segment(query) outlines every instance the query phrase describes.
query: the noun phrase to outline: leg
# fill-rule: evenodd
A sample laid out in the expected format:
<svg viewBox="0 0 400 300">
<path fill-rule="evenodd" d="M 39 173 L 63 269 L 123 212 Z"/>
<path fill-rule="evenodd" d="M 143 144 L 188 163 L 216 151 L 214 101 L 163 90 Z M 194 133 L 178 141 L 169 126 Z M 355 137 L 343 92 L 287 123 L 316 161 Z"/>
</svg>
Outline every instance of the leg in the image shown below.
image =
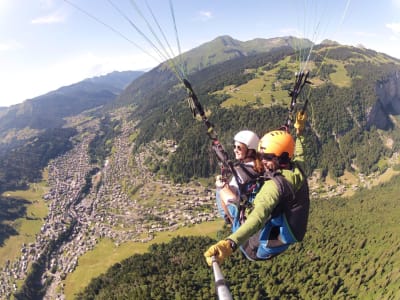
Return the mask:
<svg viewBox="0 0 400 300">
<path fill-rule="evenodd" d="M 264 228 L 260 236 L 260 245 L 257 251 L 257 257 L 260 259 L 269 259 L 283 252 L 288 249 L 289 245 L 296 242 L 292 235 L 284 214 L 282 214 L 270 220 Z"/>
<path fill-rule="evenodd" d="M 220 194 L 220 189 L 217 189 L 216 192 L 216 201 L 218 212 L 219 215 L 226 220 L 226 217 L 224 209 L 222 205 L 222 202 Z"/>
</svg>

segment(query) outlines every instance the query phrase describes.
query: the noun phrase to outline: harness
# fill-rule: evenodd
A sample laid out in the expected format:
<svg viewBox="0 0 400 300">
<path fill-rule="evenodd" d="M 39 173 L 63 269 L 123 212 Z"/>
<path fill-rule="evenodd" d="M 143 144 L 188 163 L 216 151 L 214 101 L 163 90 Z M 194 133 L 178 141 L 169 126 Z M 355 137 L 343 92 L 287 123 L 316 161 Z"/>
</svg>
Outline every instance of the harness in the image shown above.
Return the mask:
<svg viewBox="0 0 400 300">
<path fill-rule="evenodd" d="M 307 180 L 305 179 L 299 189 L 295 191 L 292 185 L 284 176 L 281 172 L 271 172 L 265 174 L 265 180 L 273 180 L 276 185 L 277 185 L 280 198 L 279 204 L 275 208 L 271 214 L 271 218 L 284 214 L 293 234 L 294 238 L 298 241 L 303 240 L 306 230 L 308 218 L 310 201 L 309 196 L 309 189 Z M 305 178 L 303 170 L 300 167 L 296 166 L 298 168 Z"/>
<path fill-rule="evenodd" d="M 240 197 L 239 212 L 239 216 L 240 222 L 242 225 L 246 218 L 246 210 L 251 210 L 256 195 L 261 188 L 264 182 L 264 177 L 259 173 L 255 171 L 251 165 L 247 165 L 242 163 L 239 163 L 234 166 L 237 175 L 236 179 L 239 187 Z"/>
</svg>

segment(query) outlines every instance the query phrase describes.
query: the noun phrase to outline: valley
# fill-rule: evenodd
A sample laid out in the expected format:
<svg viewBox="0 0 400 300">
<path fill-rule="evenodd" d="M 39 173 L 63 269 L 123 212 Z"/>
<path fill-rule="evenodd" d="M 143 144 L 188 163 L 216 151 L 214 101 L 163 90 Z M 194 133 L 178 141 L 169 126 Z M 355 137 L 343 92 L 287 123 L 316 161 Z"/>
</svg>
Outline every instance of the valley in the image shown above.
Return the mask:
<svg viewBox="0 0 400 300">
<path fill-rule="evenodd" d="M 101 239 L 110 238 L 116 246 L 128 241 L 145 243 L 153 240 L 157 232 L 172 231 L 182 227 L 217 219 L 212 191 L 198 184 L 184 185 L 174 185 L 167 180 L 155 178 L 143 163 L 147 154 L 152 156 L 151 152 L 134 155 L 134 162 L 130 163 L 132 147 L 129 143 L 129 137 L 135 128 L 130 123 L 125 123 L 121 135 L 115 142 L 115 153 L 100 171 L 93 178 L 101 176 L 101 182 L 92 185 L 92 176 L 88 176 L 96 166 L 90 165 L 87 150 L 88 144 L 96 127 L 96 122 L 86 122 L 81 129 L 85 134 L 81 141 L 70 151 L 52 161 L 48 167 L 48 192 L 44 196 L 49 212 L 34 242 L 22 245 L 20 250 L 22 254 L 18 259 L 3 266 L 1 271 L 2 285 L 0 293 L 8 298 L 16 289 L 16 281 L 25 280 L 33 264 L 41 265 L 40 284 L 52 283 L 46 288 L 45 299 L 63 299 L 63 280 L 75 270 L 80 256 L 93 249 Z M 121 184 L 123 179 L 128 179 L 128 185 L 143 187 L 131 199 L 124 191 Z M 154 207 L 142 203 L 151 198 L 155 198 Z"/>
<path fill-rule="evenodd" d="M 90 86 L 90 97 L 81 92 L 89 86 L 87 82 L 64 88 L 20 105 L 25 114 L 19 114 L 17 107 L 9 109 L 0 121 L 0 134 L 5 145 L 0 154 L 0 184 L 4 211 L 1 223 L 4 234 L 0 251 L 0 299 L 26 299 L 26 294 L 38 299 L 71 299 L 94 278 L 107 271 L 109 267 L 134 254 L 146 252 L 151 244 L 166 242 L 178 235 L 207 235 L 215 238 L 223 223 L 217 215 L 214 196 L 214 176 L 216 165 L 201 124 L 191 118 L 181 89 L 171 73 L 161 65 L 133 81 L 130 74 L 125 85 L 102 92 L 103 83 Z M 307 249 L 303 263 L 292 262 L 297 269 L 313 261 L 328 278 L 322 283 L 315 284 L 315 267 L 300 273 L 299 291 L 307 281 L 306 293 L 314 292 L 317 284 L 324 290 L 326 282 L 333 285 L 329 293 L 346 292 L 349 286 L 355 290 L 345 295 L 356 295 L 363 288 L 368 289 L 370 280 L 381 266 L 377 258 L 382 250 L 374 251 L 361 239 L 345 235 L 345 246 L 332 241 L 338 232 L 347 232 L 346 226 L 355 234 L 366 236 L 369 229 L 373 230 L 372 247 L 379 244 L 380 226 L 371 221 L 377 215 L 352 214 L 366 203 L 365 212 L 369 213 L 379 206 L 365 195 L 375 186 L 374 195 L 378 194 L 384 183 L 400 174 L 398 117 L 399 81 L 398 62 L 371 51 L 350 47 L 319 45 L 317 51 L 319 58 L 309 64 L 318 74 L 307 92 L 310 99 L 307 153 L 309 161 L 311 195 L 318 221 L 312 220 L 310 224 L 310 244 L 298 244 L 296 249 Z M 229 145 L 233 132 L 247 126 L 260 134 L 267 128 L 274 128 L 287 117 L 288 92 L 292 89 L 294 64 L 292 50 L 288 48 L 236 59 L 224 58 L 222 63 L 205 68 L 192 75 L 196 90 L 210 117 L 216 123 L 222 144 Z M 348 267 L 360 253 L 339 257 L 345 262 L 343 272 L 351 275 L 350 285 L 342 283 L 343 274 L 338 275 L 332 256 L 325 258 L 326 250 L 347 254 L 349 244 L 367 254 L 354 268 Z M 371 255 L 377 267 L 365 276 L 362 271 Z M 273 266 L 275 275 L 286 276 L 278 270 L 282 265 Z M 392 238 L 390 230 L 384 233 L 387 243 Z M 389 204 L 396 208 L 395 196 Z M 379 195 L 374 197 L 388 205 Z M 237 287 L 247 293 L 248 287 Z M 322 63 L 329 51 L 330 58 Z M 19 189 L 10 192 L 5 187 Z M 276 284 L 276 294 L 282 292 Z M 39 183 L 43 167 L 43 181 Z M 389 213 L 382 209 L 382 216 Z M 208 276 L 206 268 L 202 275 Z"/>
<path fill-rule="evenodd" d="M 47 190 L 43 197 L 49 211 L 33 243 L 23 243 L 20 249 L 21 255 L 14 260 L 8 260 L 0 270 L 2 299 L 7 299 L 24 280 L 26 285 L 32 273 L 32 267 L 36 266 L 32 284 L 42 286 L 44 299 L 66 299 L 65 289 L 66 281 L 76 269 L 80 258 L 96 249 L 99 244 L 108 239 L 114 246 L 114 251 L 119 251 L 118 246 L 134 243 L 142 243 L 146 245 L 153 242 L 159 232 L 169 232 L 218 219 L 214 203 L 214 190 L 195 182 L 188 184 L 173 184 L 161 176 L 155 176 L 144 163 L 150 157 L 155 156 L 153 144 L 132 155 L 133 147 L 132 138 L 136 129 L 134 123 L 126 121 L 124 110 L 113 116 L 122 120 L 121 134 L 115 139 L 113 153 L 102 167 L 90 164 L 88 154 L 88 144 L 95 134 L 98 125 L 97 121 L 85 122 L 78 126 L 81 137 L 72 150 L 50 162 L 47 168 Z M 327 199 L 340 195 L 349 195 L 359 188 L 372 186 L 380 182 L 377 175 L 355 177 L 323 182 L 316 171 L 310 178 L 313 199 Z M 174 151 L 173 142 L 165 141 L 157 146 Z M 399 172 L 390 168 L 381 178 L 389 178 Z M 391 160 L 391 165 L 395 166 L 399 162 L 397 153 Z"/>
</svg>

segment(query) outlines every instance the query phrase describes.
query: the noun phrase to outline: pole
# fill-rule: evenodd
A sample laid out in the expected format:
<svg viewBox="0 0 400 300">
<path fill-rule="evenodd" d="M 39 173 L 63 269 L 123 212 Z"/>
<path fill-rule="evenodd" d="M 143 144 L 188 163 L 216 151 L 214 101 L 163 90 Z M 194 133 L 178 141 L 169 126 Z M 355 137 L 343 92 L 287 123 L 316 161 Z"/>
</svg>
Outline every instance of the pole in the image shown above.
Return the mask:
<svg viewBox="0 0 400 300">
<path fill-rule="evenodd" d="M 216 290 L 218 297 L 219 300 L 231 300 L 233 299 L 231 294 L 225 282 L 225 280 L 215 256 L 212 256 L 212 265 L 214 274 Z"/>
</svg>

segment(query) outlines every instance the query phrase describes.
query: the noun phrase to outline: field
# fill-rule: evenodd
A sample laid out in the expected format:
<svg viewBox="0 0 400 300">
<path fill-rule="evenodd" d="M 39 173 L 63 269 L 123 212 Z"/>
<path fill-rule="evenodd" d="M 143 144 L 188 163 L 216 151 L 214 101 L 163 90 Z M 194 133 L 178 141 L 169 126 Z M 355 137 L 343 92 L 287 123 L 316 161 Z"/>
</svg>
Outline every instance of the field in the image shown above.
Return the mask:
<svg viewBox="0 0 400 300">
<path fill-rule="evenodd" d="M 44 222 L 43 219 L 47 216 L 48 210 L 47 206 L 42 197 L 46 192 L 48 188 L 44 182 L 36 184 L 32 184 L 28 190 L 22 191 L 8 191 L 2 194 L 2 199 L 6 200 L 11 199 L 20 200 L 21 205 L 25 206 L 26 210 L 25 215 L 14 220 L 6 219 L 7 220 L 1 219 L 2 225 L 8 225 L 15 229 L 17 233 L 16 235 L 12 235 L 4 241 L 4 245 L 1 245 L 0 250 L 0 266 L 3 266 L 7 260 L 13 260 L 20 256 L 21 252 L 20 251 L 22 245 L 31 243 L 35 241 L 35 235 L 40 232 L 40 229 Z"/>
<path fill-rule="evenodd" d="M 73 299 L 73 295 L 77 293 L 87 286 L 91 279 L 94 278 L 107 271 L 107 269 L 116 263 L 121 261 L 135 254 L 145 253 L 150 245 L 157 243 L 168 243 L 173 237 L 182 236 L 205 236 L 216 237 L 217 230 L 221 228 L 223 223 L 222 221 L 213 221 L 215 222 L 204 223 L 190 227 L 184 227 L 172 232 L 164 232 L 158 233 L 154 240 L 148 243 L 125 243 L 117 246 L 109 239 L 104 239 L 99 242 L 94 250 L 87 253 L 78 259 L 78 266 L 75 271 L 68 276 L 65 281 L 65 287 L 64 291 L 67 299 Z"/>
</svg>

